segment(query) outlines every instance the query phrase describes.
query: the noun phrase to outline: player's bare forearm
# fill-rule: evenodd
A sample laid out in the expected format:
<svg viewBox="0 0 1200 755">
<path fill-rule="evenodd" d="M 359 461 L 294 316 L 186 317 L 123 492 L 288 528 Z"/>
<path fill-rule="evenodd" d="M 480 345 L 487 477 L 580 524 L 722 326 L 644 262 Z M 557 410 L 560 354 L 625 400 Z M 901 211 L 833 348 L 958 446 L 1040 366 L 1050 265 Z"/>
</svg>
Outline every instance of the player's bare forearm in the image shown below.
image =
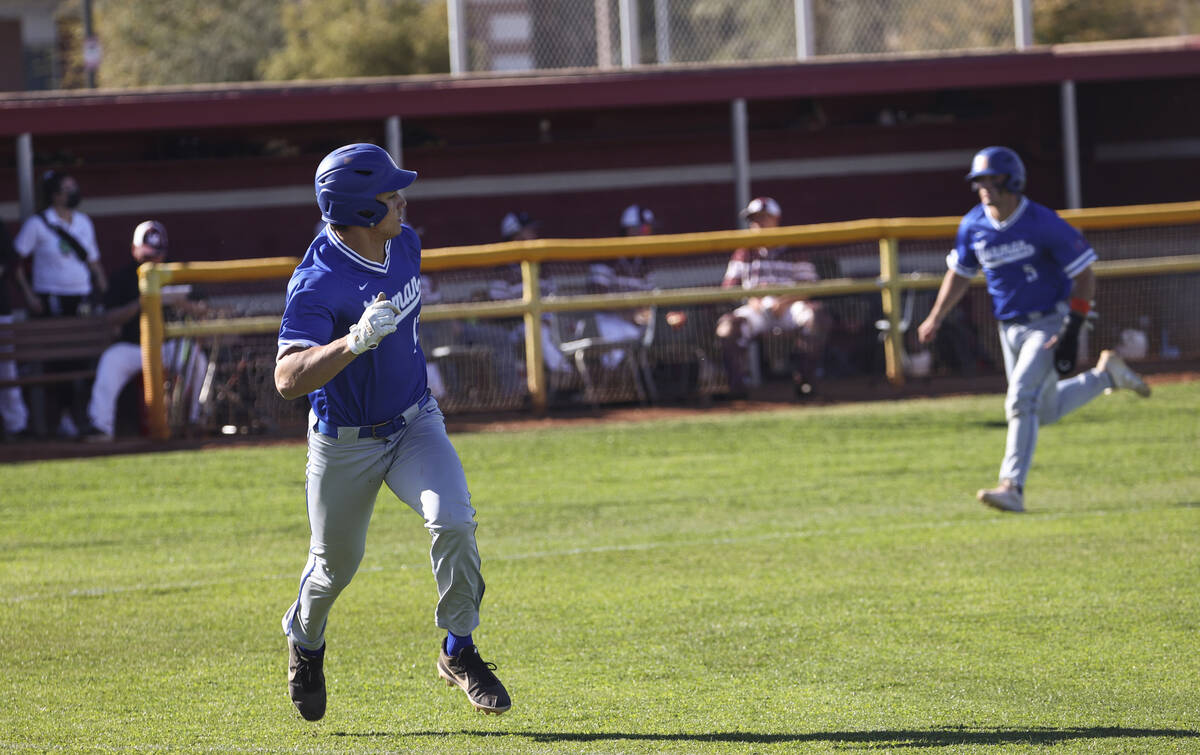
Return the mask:
<svg viewBox="0 0 1200 755">
<path fill-rule="evenodd" d="M 140 313 L 140 300 L 135 300 L 119 307 L 106 311 L 105 316 L 111 325 L 122 325 L 136 316 Z"/>
<path fill-rule="evenodd" d="M 317 346 L 289 352 L 279 359 L 276 365 L 274 376 L 276 389 L 284 399 L 291 400 L 308 394 L 326 384 L 344 369 L 357 356 L 350 350 L 348 338 L 344 337 L 323 346 Z"/>
<path fill-rule="evenodd" d="M 1077 275 L 1073 280 L 1073 286 L 1070 295 L 1071 298 L 1077 298 L 1090 302 L 1094 299 L 1096 288 L 1096 278 L 1094 270 L 1089 266 Z"/>
<path fill-rule="evenodd" d="M 935 302 L 928 316 L 918 327 L 918 340 L 922 343 L 928 343 L 932 342 L 945 317 L 961 300 L 969 288 L 971 280 L 956 273 L 952 270 L 948 270 L 939 289 Z"/>
</svg>

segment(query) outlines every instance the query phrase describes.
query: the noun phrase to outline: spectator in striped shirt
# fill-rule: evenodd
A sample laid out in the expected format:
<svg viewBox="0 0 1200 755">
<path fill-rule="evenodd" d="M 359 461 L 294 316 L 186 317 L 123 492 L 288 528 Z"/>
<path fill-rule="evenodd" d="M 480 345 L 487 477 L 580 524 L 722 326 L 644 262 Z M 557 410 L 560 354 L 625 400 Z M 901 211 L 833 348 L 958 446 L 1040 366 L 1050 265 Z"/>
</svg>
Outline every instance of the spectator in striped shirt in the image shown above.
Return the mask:
<svg viewBox="0 0 1200 755">
<path fill-rule="evenodd" d="M 764 334 L 795 333 L 795 343 L 788 358 L 794 390 L 798 398 L 806 398 L 813 393 L 813 381 L 822 373 L 821 359 L 829 330 L 829 318 L 820 303 L 792 296 L 750 296 L 741 306 L 719 318 L 716 331 L 729 381 L 730 398 L 746 397 L 750 370 L 750 344 Z M 752 290 L 763 287 L 818 281 L 816 266 L 799 252 L 785 247 L 739 247 L 731 256 L 722 281 L 722 287 Z M 777 201 L 770 197 L 759 197 L 752 200 L 741 213 L 752 230 L 774 228 L 780 226 L 781 210 Z"/>
</svg>

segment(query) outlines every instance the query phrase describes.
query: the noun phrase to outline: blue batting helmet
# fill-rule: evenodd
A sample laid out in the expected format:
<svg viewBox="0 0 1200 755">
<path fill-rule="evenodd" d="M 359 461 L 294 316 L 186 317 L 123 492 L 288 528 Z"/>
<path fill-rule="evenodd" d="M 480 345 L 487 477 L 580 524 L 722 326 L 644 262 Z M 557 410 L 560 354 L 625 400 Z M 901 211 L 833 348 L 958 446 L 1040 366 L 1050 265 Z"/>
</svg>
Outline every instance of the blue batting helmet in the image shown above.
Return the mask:
<svg viewBox="0 0 1200 755">
<path fill-rule="evenodd" d="M 1026 182 L 1026 171 L 1023 163 L 1015 151 L 1006 147 L 996 146 L 989 146 L 976 153 L 973 158 L 970 172 L 966 175 L 966 180 L 971 181 L 981 176 L 1002 175 L 1008 177 L 1001 186 L 1006 190 L 1015 193 L 1023 192 Z"/>
<path fill-rule="evenodd" d="M 384 149 L 370 143 L 357 143 L 341 147 L 328 154 L 318 166 L 315 177 L 315 187 L 317 202 L 324 221 L 336 225 L 375 226 L 387 213 L 387 207 L 376 199 L 377 194 L 405 189 L 418 177 L 416 172 L 400 169 Z"/>
</svg>

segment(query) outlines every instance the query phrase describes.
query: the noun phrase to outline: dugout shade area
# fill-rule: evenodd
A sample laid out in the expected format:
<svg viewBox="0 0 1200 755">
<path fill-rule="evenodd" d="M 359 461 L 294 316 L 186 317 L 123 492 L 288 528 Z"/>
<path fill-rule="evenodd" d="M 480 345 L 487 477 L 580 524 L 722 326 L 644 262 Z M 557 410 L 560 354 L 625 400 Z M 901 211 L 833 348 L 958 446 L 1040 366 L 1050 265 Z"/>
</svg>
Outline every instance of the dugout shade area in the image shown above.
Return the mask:
<svg viewBox="0 0 1200 755">
<path fill-rule="evenodd" d="M 749 243 L 803 247 L 815 258 L 835 261 L 837 274 L 818 282 L 759 289 L 762 295 L 798 295 L 821 301 L 838 325 L 838 336 L 820 357 L 830 379 L 853 377 L 836 371 L 882 371 L 891 383 L 903 383 L 921 347 L 913 339 L 914 325 L 928 314 L 958 218 L 946 217 L 856 221 L 781 228 L 602 239 L 525 241 L 427 251 L 427 276 L 455 282 L 455 286 L 429 286 L 439 302 L 425 305 L 422 316 L 422 343 L 437 378 L 430 381 L 448 412 L 526 408 L 545 413 L 557 393 L 592 404 L 682 398 L 671 392 L 687 374 L 685 400 L 711 396 L 729 388 L 712 330 L 716 315 L 734 306 L 744 293 L 719 287 L 726 251 Z M 1191 253 L 1200 243 L 1200 202 L 1065 211 L 1064 217 L 1088 234 L 1103 259 L 1095 265 L 1105 316 L 1081 342 L 1081 368 L 1093 364 L 1101 348 L 1115 346 L 1133 362 L 1200 358 L 1200 254 Z M 211 424 L 222 424 L 218 414 L 232 404 L 220 388 L 240 385 L 250 391 L 233 401 L 254 423 L 278 423 L 290 413 L 299 422 L 305 401 L 282 403 L 268 380 L 279 316 L 216 318 L 201 322 L 163 323 L 160 291 L 167 285 L 287 279 L 298 258 L 275 258 L 234 262 L 146 264 L 139 270 L 143 295 L 142 335 L 147 407 L 153 436 L 169 437 L 169 378 L 160 360 L 162 338 L 190 338 L 213 355 L 204 393 Z M 1000 350 L 982 277 L 946 329 L 953 340 L 928 357 L 934 373 L 943 376 L 1000 368 Z M 598 293 L 589 290 L 591 263 L 632 257 L 647 259 L 649 289 Z M 612 344 L 596 333 L 572 331 L 597 312 L 647 314 L 639 336 Z M 514 264 L 521 270 L 521 289 L 508 299 L 474 302 L 469 294 Z M 793 342 L 790 336 L 767 334 L 759 345 L 785 362 Z M 659 318 L 666 311 L 686 312 L 692 325 L 677 328 Z M 855 350 L 839 351 L 856 338 L 867 343 L 867 361 L 855 362 Z M 548 349 L 570 355 L 577 342 L 579 359 L 550 360 Z M 222 356 L 221 342 L 237 347 L 237 360 Z M 487 333 L 468 343 L 462 333 Z"/>
<path fill-rule="evenodd" d="M 738 212 L 753 195 L 779 199 L 787 225 L 877 218 L 961 215 L 973 201 L 962 180 L 974 150 L 992 143 L 1013 146 L 1028 164 L 1030 195 L 1052 208 L 1073 208 L 1192 201 L 1200 158 L 1200 37 L 1031 48 L 1023 51 L 822 59 L 753 65 L 649 67 L 630 70 L 541 72 L 524 75 L 429 76 L 340 81 L 0 94 L 0 216 L 11 228 L 36 208 L 36 177 L 47 168 L 66 168 L 79 179 L 108 270 L 125 263 L 132 228 L 151 216 L 171 229 L 173 262 L 300 255 L 318 218 L 310 184 L 315 166 L 330 149 L 356 140 L 382 144 L 421 177 L 408 192 L 408 218 L 430 248 L 499 242 L 502 216 L 521 209 L 537 219 L 542 238 L 591 238 L 616 235 L 622 209 L 635 202 L 654 210 L 658 233 L 721 231 L 738 227 Z"/>
<path fill-rule="evenodd" d="M 398 78 L 298 83 L 0 94 L 0 216 L 12 229 L 35 208 L 34 179 L 46 167 L 66 168 L 79 179 L 109 271 L 126 262 L 133 227 L 150 216 L 171 228 L 171 262 L 203 266 L 297 257 L 309 242 L 318 218 L 310 184 L 316 164 L 330 149 L 353 140 L 380 143 L 421 176 L 408 193 L 408 220 L 423 236 L 430 278 L 423 325 L 426 350 L 440 367 L 449 411 L 554 407 L 556 398 L 585 403 L 650 400 L 647 375 L 703 395 L 717 395 L 725 381 L 710 345 L 713 322 L 736 295 L 713 291 L 738 232 L 738 211 L 750 196 L 773 195 L 783 207 L 786 240 L 810 250 L 826 282 L 807 294 L 828 299 L 839 329 L 829 371 L 905 378 L 905 343 L 881 341 L 876 321 L 919 321 L 933 288 L 910 274 L 940 275 L 949 236 L 891 236 L 871 218 L 958 218 L 974 201 L 962 178 L 975 149 L 1003 143 L 1020 152 L 1028 167 L 1030 196 L 1054 208 L 1139 206 L 1193 201 L 1200 152 L 1200 38 L 1181 38 L 1020 50 L 843 58 L 765 64 Z M 1129 221 L 1123 226 L 1084 228 L 1111 270 L 1101 274 L 1103 318 L 1091 342 L 1112 346 L 1125 330 L 1140 332 L 1148 359 L 1195 356 L 1195 274 L 1184 257 L 1196 253 L 1194 220 L 1183 205 L 1169 218 L 1142 222 L 1159 210 L 1097 210 Z M 212 323 L 163 323 L 168 337 L 186 325 L 214 352 L 209 425 L 262 431 L 297 419 L 293 405 L 274 406 L 269 373 L 284 279 L 235 266 L 205 281 Z M 588 391 L 575 360 L 539 376 L 531 334 L 546 326 L 559 346 L 593 337 L 576 314 L 602 306 L 638 312 L 690 307 L 689 329 L 655 328 L 657 338 L 607 350 L 647 356 Z M 996 370 L 985 292 L 974 291 L 962 309 L 958 344 L 935 360 L 934 371 Z M 636 252 L 646 260 L 653 290 L 600 293 L 587 284 L 588 263 Z M 665 247 L 606 248 L 629 204 L 652 208 Z M 501 217 L 519 209 L 538 219 L 542 240 L 498 248 Z M 877 225 L 853 238 L 800 241 L 803 226 L 856 222 Z M 766 376 L 786 363 L 786 342 L 766 338 L 760 356 Z M 512 285 L 507 299 L 484 293 L 499 278 Z M 1146 267 L 1150 258 L 1170 258 L 1167 269 Z M 894 271 L 880 249 L 894 242 Z M 571 297 L 626 296 L 620 301 Z M 906 299 L 894 281 L 910 283 Z M 596 348 L 584 360 L 605 361 Z"/>
</svg>

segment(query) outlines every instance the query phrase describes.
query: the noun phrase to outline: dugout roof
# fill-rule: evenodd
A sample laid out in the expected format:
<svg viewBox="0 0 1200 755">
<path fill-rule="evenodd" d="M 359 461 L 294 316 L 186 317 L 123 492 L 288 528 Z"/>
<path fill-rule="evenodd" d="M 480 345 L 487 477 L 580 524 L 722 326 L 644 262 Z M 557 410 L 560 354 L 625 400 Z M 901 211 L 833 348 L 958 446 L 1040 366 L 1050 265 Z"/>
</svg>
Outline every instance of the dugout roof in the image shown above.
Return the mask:
<svg viewBox="0 0 1200 755">
<path fill-rule="evenodd" d="M 0 135 L 74 133 L 84 128 L 89 132 L 212 127 L 349 120 L 369 118 L 497 114 L 546 110 L 585 109 L 800 97 L 860 95 L 914 91 L 1051 84 L 1066 80 L 1081 82 L 1200 76 L 1200 35 L 1139 41 L 1056 45 L 1006 52 L 986 51 L 915 55 L 832 57 L 767 64 L 713 66 L 685 65 L 606 71 L 592 69 L 510 75 L 418 76 L 308 82 L 224 84 L 121 90 L 81 90 L 0 94 Z"/>
</svg>

